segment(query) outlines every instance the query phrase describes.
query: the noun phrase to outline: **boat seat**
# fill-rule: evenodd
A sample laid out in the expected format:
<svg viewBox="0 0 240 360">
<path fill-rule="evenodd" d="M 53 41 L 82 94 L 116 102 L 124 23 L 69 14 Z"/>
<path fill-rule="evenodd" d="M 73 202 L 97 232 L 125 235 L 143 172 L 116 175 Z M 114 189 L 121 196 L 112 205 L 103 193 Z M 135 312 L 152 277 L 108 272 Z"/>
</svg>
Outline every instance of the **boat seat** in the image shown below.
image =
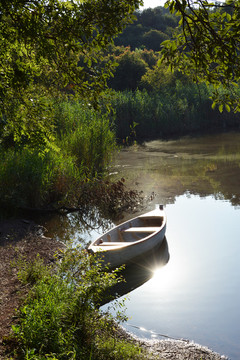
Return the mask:
<svg viewBox="0 0 240 360">
<path fill-rule="evenodd" d="M 145 233 L 152 233 L 160 230 L 160 227 L 156 227 L 152 226 L 154 227 L 131 227 L 121 231 L 124 231 L 122 232 L 130 233 L 134 232 Z"/>
<path fill-rule="evenodd" d="M 97 245 L 101 247 L 102 246 L 122 246 L 125 244 L 122 242 L 103 242 Z"/>
<path fill-rule="evenodd" d="M 126 246 L 126 245 L 130 243 L 116 242 L 104 242 L 95 247 L 96 250 L 94 251 L 100 251 L 98 252 L 105 251 L 116 249 Z"/>
</svg>

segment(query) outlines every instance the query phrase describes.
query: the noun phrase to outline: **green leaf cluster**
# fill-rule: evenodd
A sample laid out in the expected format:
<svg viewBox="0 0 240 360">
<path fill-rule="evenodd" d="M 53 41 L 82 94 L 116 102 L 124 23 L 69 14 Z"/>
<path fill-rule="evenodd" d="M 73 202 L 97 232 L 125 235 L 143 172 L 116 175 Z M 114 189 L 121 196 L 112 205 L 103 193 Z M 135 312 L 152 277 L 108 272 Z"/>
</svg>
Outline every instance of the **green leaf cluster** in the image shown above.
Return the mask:
<svg viewBox="0 0 240 360">
<path fill-rule="evenodd" d="M 141 4 L 140 0 L 125 0 L 115 1 L 93 0 L 78 1 L 42 0 L 5 1 L 1 0 L 0 5 L 0 137 L 7 135 L 10 130 L 14 132 L 14 141 L 18 142 L 24 136 L 32 140 L 34 133 L 38 134 L 32 143 L 41 142 L 46 146 L 54 140 L 51 136 L 52 124 L 51 108 L 44 99 L 50 95 L 58 99 L 64 90 L 70 86 L 75 95 L 79 96 L 95 106 L 97 105 L 99 96 L 106 86 L 106 81 L 111 76 L 112 65 L 111 61 L 102 65 L 103 51 L 113 39 L 133 18 L 134 10 Z"/>
</svg>

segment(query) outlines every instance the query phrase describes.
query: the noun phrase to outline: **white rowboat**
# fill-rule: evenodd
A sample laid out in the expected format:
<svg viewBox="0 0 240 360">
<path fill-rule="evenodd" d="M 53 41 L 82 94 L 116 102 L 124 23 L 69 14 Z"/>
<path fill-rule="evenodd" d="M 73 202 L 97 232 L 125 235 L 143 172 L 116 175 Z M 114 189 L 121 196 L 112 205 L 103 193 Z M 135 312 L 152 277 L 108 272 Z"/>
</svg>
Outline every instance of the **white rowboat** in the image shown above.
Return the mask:
<svg viewBox="0 0 240 360">
<path fill-rule="evenodd" d="M 164 238 L 166 230 L 166 215 L 162 205 L 156 207 L 156 209 L 127 221 L 113 228 L 91 243 L 88 249 L 91 253 L 99 253 L 104 260 L 104 264 L 108 264 L 110 268 L 115 268 L 133 261 L 137 257 L 142 256 L 161 244 Z"/>
</svg>

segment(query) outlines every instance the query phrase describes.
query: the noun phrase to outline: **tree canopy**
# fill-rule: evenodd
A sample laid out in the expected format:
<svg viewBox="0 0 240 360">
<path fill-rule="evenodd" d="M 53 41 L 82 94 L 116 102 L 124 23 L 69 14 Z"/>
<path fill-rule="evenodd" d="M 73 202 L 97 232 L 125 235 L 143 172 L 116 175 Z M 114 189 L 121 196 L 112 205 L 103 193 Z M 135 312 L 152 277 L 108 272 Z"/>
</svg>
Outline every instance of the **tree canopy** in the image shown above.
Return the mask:
<svg viewBox="0 0 240 360">
<path fill-rule="evenodd" d="M 14 133 L 14 141 L 31 139 L 37 142 L 51 142 L 51 128 L 52 124 L 48 99 L 46 95 L 58 95 L 67 86 L 74 87 L 74 93 L 84 99 L 89 103 L 96 104 L 100 93 L 105 87 L 108 79 L 112 73 L 113 63 L 102 63 L 103 51 L 117 34 L 122 31 L 125 26 L 132 21 L 134 17 L 133 12 L 141 5 L 141 0 L 84 0 L 71 0 L 67 1 L 57 0 L 0 0 L 0 138 Z"/>
<path fill-rule="evenodd" d="M 201 0 L 168 0 L 165 5 L 173 13 L 177 14 L 180 18 L 179 26 L 174 40 L 168 40 L 163 43 L 162 60 L 173 68 L 177 69 L 191 76 L 196 82 L 203 81 L 214 85 L 215 89 L 213 96 L 213 106 L 218 102 L 220 111 L 225 107 L 228 112 L 231 108 L 235 111 L 240 111 L 238 84 L 240 77 L 240 59 L 239 55 L 240 49 L 240 0 L 228 0 L 224 3 Z"/>
<path fill-rule="evenodd" d="M 130 90 L 135 91 L 139 85 L 142 77 L 146 72 L 148 68 L 147 60 L 149 59 L 151 62 L 150 56 L 147 57 L 146 51 L 130 51 L 129 47 L 126 48 L 122 47 L 117 47 L 112 49 L 116 51 L 111 56 L 117 61 L 118 65 L 115 72 L 114 77 L 109 80 L 108 85 L 112 88 L 118 91 Z M 122 51 L 118 56 L 117 55 L 118 51 Z"/>
</svg>

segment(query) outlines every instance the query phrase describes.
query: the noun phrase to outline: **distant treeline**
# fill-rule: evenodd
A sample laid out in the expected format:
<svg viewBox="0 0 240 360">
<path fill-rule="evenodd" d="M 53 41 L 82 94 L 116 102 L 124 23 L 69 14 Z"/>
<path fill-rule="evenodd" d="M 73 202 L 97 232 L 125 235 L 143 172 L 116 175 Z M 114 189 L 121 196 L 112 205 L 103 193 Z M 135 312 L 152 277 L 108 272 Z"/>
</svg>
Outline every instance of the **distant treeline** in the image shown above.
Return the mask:
<svg viewBox="0 0 240 360">
<path fill-rule="evenodd" d="M 104 61 L 114 61 L 118 64 L 112 78 L 108 80 L 108 85 L 112 92 L 111 104 L 113 109 L 114 117 L 112 117 L 118 141 L 128 142 L 133 140 L 142 141 L 155 138 L 165 138 L 203 131 L 224 129 L 239 126 L 240 118 L 239 114 L 228 113 L 224 110 L 221 114 L 218 109 L 212 109 L 211 95 L 213 90 L 211 86 L 202 83 L 197 85 L 188 77 L 177 71 L 171 72 L 164 64 L 160 63 L 160 54 L 161 42 L 171 37 L 178 26 L 178 18 L 163 7 L 157 7 L 136 12 L 136 21 L 125 29 L 123 33 L 115 39 L 115 44 L 109 48 Z"/>
<path fill-rule="evenodd" d="M 136 21 L 132 24 L 127 26 L 127 27 L 115 40 L 115 45 L 120 46 L 130 46 L 132 50 L 145 48 L 149 50 L 159 51 L 161 42 L 171 37 L 173 32 L 177 25 L 179 20 L 177 16 L 170 13 L 168 9 L 159 6 L 155 8 L 149 8 L 142 11 L 138 11 L 135 13 L 136 17 Z"/>
</svg>

